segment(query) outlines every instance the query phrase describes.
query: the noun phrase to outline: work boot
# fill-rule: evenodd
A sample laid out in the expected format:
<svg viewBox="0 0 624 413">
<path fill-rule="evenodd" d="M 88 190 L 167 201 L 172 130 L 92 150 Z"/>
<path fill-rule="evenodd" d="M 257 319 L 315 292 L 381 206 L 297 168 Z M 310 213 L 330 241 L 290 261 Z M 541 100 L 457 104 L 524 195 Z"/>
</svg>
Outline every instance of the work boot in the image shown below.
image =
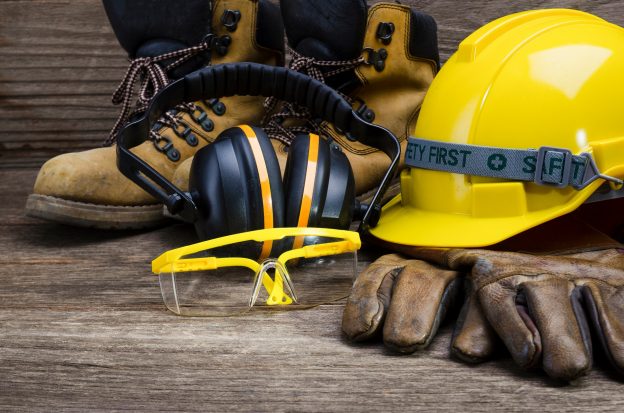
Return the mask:
<svg viewBox="0 0 624 413">
<path fill-rule="evenodd" d="M 293 57 L 290 66 L 330 85 L 343 94 L 364 119 L 378 124 L 392 131 L 399 139 L 404 151 L 409 134 L 413 132 L 424 96 L 439 67 L 436 24 L 433 18 L 406 6 L 393 3 L 377 3 L 367 11 L 365 2 L 357 0 L 336 2 L 329 0 L 311 2 L 304 0 L 282 0 L 281 7 L 288 43 Z M 377 187 L 391 162 L 383 152 L 365 145 L 339 132 L 330 123 L 322 122 L 319 127 L 301 108 L 286 104 L 280 112 L 271 116 L 266 129 L 270 137 L 278 141 L 278 157 L 283 160 L 289 144 L 296 133 L 317 132 L 341 146 L 351 163 L 354 173 L 357 195 Z"/>
<path fill-rule="evenodd" d="M 338 1 L 316 0 L 281 0 L 280 7 L 292 59 L 288 67 L 313 77 L 344 93 L 352 90 L 360 85 L 354 69 L 363 62 L 361 57 L 367 18 L 367 5 L 365 0 L 344 0 Z M 319 125 L 312 120 L 307 110 L 301 107 L 269 98 L 266 103 L 267 115 L 263 121 L 265 130 L 270 138 L 276 151 L 282 174 L 285 169 L 288 147 L 298 133 L 317 132 Z M 175 173 L 173 183 L 184 191 L 188 191 L 188 179 L 192 162 L 192 158 L 182 163 Z"/>
<path fill-rule="evenodd" d="M 164 221 L 160 203 L 121 174 L 116 167 L 115 135 L 123 125 L 144 110 L 152 96 L 169 82 L 205 65 L 244 61 L 276 65 L 283 64 L 283 29 L 278 7 L 267 0 L 217 0 L 210 10 L 211 0 L 186 0 L 182 8 L 179 2 L 172 0 L 119 2 L 115 0 L 102 0 L 116 36 L 129 55 L 131 64 L 124 80 L 113 96 L 113 101 L 122 104 L 122 112 L 103 148 L 57 156 L 43 164 L 26 206 L 28 215 L 68 224 L 89 227 L 119 229 L 152 227 Z M 182 105 L 167 113 L 154 125 L 149 139 L 132 151 L 170 180 L 176 168 L 199 149 L 213 141 L 222 130 L 241 123 L 258 123 L 264 114 L 262 98 L 249 96 L 214 99 Z M 135 110 L 131 112 L 132 92 L 138 80 L 142 80 Z"/>
<path fill-rule="evenodd" d="M 418 12 L 410 7 L 393 3 L 377 3 L 369 10 L 366 33 L 362 50 L 365 62 L 357 67 L 356 74 L 362 86 L 348 93 L 355 109 L 364 119 L 380 125 L 392 131 L 400 141 L 402 153 L 405 152 L 408 136 L 413 133 L 424 97 L 439 67 L 439 57 L 437 41 L 437 24 L 431 16 Z M 356 185 L 356 193 L 360 194 L 377 186 L 385 174 L 390 162 L 387 156 L 382 152 L 364 145 L 337 131 L 332 125 L 324 122 L 321 126 L 322 133 L 327 135 L 343 148 L 353 168 Z M 404 167 L 402 155 L 400 169 Z"/>
</svg>

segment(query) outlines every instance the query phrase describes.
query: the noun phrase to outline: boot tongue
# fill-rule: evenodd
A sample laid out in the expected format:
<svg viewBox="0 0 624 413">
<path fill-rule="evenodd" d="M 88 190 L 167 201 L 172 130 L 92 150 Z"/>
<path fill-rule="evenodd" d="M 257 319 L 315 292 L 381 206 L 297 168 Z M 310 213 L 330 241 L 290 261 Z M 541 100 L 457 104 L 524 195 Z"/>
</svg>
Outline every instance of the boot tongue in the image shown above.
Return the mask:
<svg viewBox="0 0 624 413">
<path fill-rule="evenodd" d="M 281 0 L 281 6 L 283 19 L 289 46 L 299 54 L 317 59 L 334 61 L 355 59 L 360 56 L 364 39 L 367 17 L 367 6 L 365 0 L 313 0 Z"/>
</svg>

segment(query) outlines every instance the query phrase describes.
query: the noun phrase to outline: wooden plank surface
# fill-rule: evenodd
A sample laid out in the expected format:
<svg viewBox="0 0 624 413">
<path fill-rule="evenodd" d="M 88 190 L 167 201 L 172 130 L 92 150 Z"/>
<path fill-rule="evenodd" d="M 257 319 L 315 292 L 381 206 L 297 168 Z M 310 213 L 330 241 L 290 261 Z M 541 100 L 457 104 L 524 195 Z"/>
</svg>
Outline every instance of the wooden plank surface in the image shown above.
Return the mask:
<svg viewBox="0 0 624 413">
<path fill-rule="evenodd" d="M 1 215 L 0 242 L 3 252 L 0 265 L 0 411 L 28 410 L 35 411 L 133 410 L 152 411 L 402 411 L 410 410 L 461 411 L 503 410 L 508 411 L 621 411 L 624 401 L 622 386 L 602 364 L 576 383 L 566 386 L 550 380 L 540 371 L 526 372 L 516 367 L 504 352 L 497 359 L 475 367 L 448 359 L 451 325 L 446 325 L 428 350 L 404 357 L 387 352 L 380 342 L 354 346 L 345 341 L 340 332 L 341 305 L 328 305 L 304 311 L 256 314 L 232 318 L 199 319 L 177 317 L 163 308 L 155 277 L 149 274 L 149 261 L 163 250 L 194 241 L 193 228 L 179 224 L 151 232 L 115 232 L 87 230 L 45 223 L 23 216 L 22 208 L 37 170 L 33 169 L 4 169 L 0 171 Z M 366 261 L 376 252 L 364 253 Z"/>
<path fill-rule="evenodd" d="M 406 357 L 387 352 L 380 342 L 351 346 L 340 334 L 341 305 L 329 305 L 306 311 L 249 315 L 237 318 L 195 319 L 177 317 L 163 309 L 155 277 L 149 274 L 149 261 L 164 250 L 195 241 L 192 228 L 180 224 L 151 232 L 111 232 L 86 230 L 45 223 L 23 216 L 23 207 L 37 172 L 35 167 L 54 153 L 97 146 L 104 138 L 118 111 L 110 105 L 110 95 L 126 68 L 126 59 L 110 30 L 99 0 L 4 0 L 0 2 L 0 215 L 0 244 L 3 252 L 0 262 L 0 411 L 83 411 L 87 410 L 214 411 L 232 410 L 249 411 L 398 411 L 415 410 L 456 411 L 549 411 L 624 410 L 622 385 L 601 362 L 589 375 L 566 387 L 550 380 L 541 372 L 519 370 L 504 352 L 496 360 L 474 367 L 448 359 L 451 325 L 446 325 L 428 350 Z M 573 7 L 593 12 L 618 24 L 624 24 L 624 1 L 495 1 L 405 0 L 437 18 L 443 61 L 454 51 L 459 41 L 483 23 L 512 11 L 549 7 Z"/>
</svg>

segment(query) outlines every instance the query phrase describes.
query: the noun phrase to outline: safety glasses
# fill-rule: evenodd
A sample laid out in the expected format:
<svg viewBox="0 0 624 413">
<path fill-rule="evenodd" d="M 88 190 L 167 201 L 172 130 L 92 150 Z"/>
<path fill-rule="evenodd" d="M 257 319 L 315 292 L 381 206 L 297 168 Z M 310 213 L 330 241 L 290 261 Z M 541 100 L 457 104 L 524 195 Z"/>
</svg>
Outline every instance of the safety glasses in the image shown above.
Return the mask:
<svg viewBox="0 0 624 413">
<path fill-rule="evenodd" d="M 308 307 L 337 301 L 348 296 L 357 272 L 357 251 L 361 245 L 359 233 L 351 231 L 317 228 L 276 228 L 253 231 L 209 240 L 165 252 L 152 262 L 152 271 L 159 275 L 160 287 L 164 302 L 168 309 L 179 315 L 190 316 L 225 316 L 241 314 L 256 308 L 275 308 L 286 309 Z"/>
</svg>

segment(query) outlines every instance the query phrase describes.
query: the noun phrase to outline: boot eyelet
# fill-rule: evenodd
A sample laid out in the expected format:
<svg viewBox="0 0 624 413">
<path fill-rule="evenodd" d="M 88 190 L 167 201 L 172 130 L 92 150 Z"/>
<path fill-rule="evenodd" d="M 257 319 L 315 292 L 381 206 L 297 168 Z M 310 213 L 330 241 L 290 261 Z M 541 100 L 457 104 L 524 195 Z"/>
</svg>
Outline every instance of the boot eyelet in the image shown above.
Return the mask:
<svg viewBox="0 0 624 413">
<path fill-rule="evenodd" d="M 362 102 L 361 100 L 360 105 L 356 111 L 356 112 L 361 118 L 370 123 L 374 122 L 375 116 L 375 112 L 366 105 L 363 101 Z"/>
<path fill-rule="evenodd" d="M 387 59 L 388 55 L 386 49 L 381 48 L 377 53 L 377 58 L 374 63 L 374 67 L 376 71 L 380 72 L 384 70 L 385 68 L 385 60 Z"/>
<path fill-rule="evenodd" d="M 211 33 L 206 35 L 203 41 L 209 45 L 210 50 L 216 51 L 219 55 L 224 56 L 227 54 L 230 45 L 232 41 L 231 37 L 229 35 L 217 36 Z"/>
<path fill-rule="evenodd" d="M 166 152 L 167 158 L 174 162 L 177 162 L 180 158 L 180 152 L 176 149 L 172 147 L 171 149 Z"/>
<path fill-rule="evenodd" d="M 207 114 L 201 107 L 197 106 L 195 110 L 192 112 L 190 114 L 194 122 L 201 126 L 203 130 L 209 132 L 214 129 L 214 124 Z M 195 114 L 199 111 L 199 115 Z"/>
<path fill-rule="evenodd" d="M 380 22 L 377 29 L 376 35 L 379 40 L 385 45 L 389 45 L 392 40 L 392 36 L 395 30 L 395 25 L 391 22 Z"/>
<path fill-rule="evenodd" d="M 367 47 L 368 48 L 364 48 L 363 52 L 369 55 L 364 59 L 364 63 L 368 65 L 372 65 L 376 71 L 380 72 L 385 69 L 385 61 L 388 57 L 388 53 L 386 49 L 382 48 L 377 51 L 371 48 Z"/>
<path fill-rule="evenodd" d="M 223 116 L 225 113 L 225 104 L 222 102 L 218 102 L 212 109 L 213 112 L 218 116 Z"/>
<path fill-rule="evenodd" d="M 159 139 L 154 141 L 154 147 L 160 152 L 164 153 L 166 152 L 173 147 L 173 144 L 170 139 L 162 136 L 160 136 L 157 138 Z M 164 142 L 164 145 L 160 146 L 160 142 Z"/>
<path fill-rule="evenodd" d="M 224 36 L 220 36 L 218 40 L 219 45 L 226 48 L 230 46 L 232 42 L 232 40 L 231 36 L 227 35 L 222 35 Z"/>
<path fill-rule="evenodd" d="M 154 147 L 160 152 L 166 154 L 167 158 L 176 163 L 180 158 L 180 153 L 174 146 L 172 142 L 169 138 L 159 135 L 158 134 L 153 143 Z M 164 142 L 164 145 L 160 145 L 161 142 Z"/>
<path fill-rule="evenodd" d="M 224 27 L 230 32 L 236 31 L 239 22 L 241 18 L 241 13 L 237 10 L 226 9 L 223 13 L 221 17 L 221 22 Z"/>
<path fill-rule="evenodd" d="M 367 106 L 363 100 L 359 98 L 355 98 L 354 101 L 360 104 L 357 109 L 354 109 L 357 114 L 364 120 L 370 123 L 374 121 L 375 117 L 375 113 L 372 109 Z"/>
<path fill-rule="evenodd" d="M 179 121 L 179 123 L 174 126 L 173 129 L 174 133 L 180 138 L 184 139 L 191 133 L 191 129 L 190 128 L 185 122 Z M 182 127 L 183 129 L 184 130 L 180 131 L 179 127 Z"/>
<path fill-rule="evenodd" d="M 197 137 L 195 136 L 196 135 L 191 133 L 186 137 L 186 141 L 189 145 L 193 147 L 197 146 L 199 142 Z"/>
<path fill-rule="evenodd" d="M 227 35 L 224 35 L 217 39 L 215 43 L 215 48 L 218 54 L 222 56 L 225 56 L 231 43 L 231 37 Z"/>
<path fill-rule="evenodd" d="M 189 125 L 182 121 L 179 121 L 173 128 L 174 133 L 180 138 L 185 140 L 190 146 L 195 146 L 199 143 L 197 137 L 193 134 L 191 129 Z M 181 133 L 179 127 L 181 126 L 184 129 Z"/>
<path fill-rule="evenodd" d="M 206 120 L 207 116 L 206 112 L 202 111 L 204 110 L 199 110 L 200 112 L 199 116 L 195 116 L 195 114 L 193 111 L 192 117 L 195 122 L 199 124 L 200 124 Z"/>
<path fill-rule="evenodd" d="M 211 119 L 207 118 L 206 117 L 205 121 L 200 124 L 203 130 L 207 132 L 210 132 L 214 130 L 214 123 Z"/>
<path fill-rule="evenodd" d="M 218 116 L 221 116 L 225 114 L 226 110 L 226 105 L 221 102 L 217 102 L 212 108 L 213 112 Z"/>
<path fill-rule="evenodd" d="M 220 116 L 224 115 L 226 111 L 226 107 L 224 103 L 220 102 L 218 98 L 215 98 L 211 99 L 207 100 L 209 101 L 204 101 L 205 104 L 210 107 L 213 112 L 214 113 L 218 116 Z"/>
</svg>

